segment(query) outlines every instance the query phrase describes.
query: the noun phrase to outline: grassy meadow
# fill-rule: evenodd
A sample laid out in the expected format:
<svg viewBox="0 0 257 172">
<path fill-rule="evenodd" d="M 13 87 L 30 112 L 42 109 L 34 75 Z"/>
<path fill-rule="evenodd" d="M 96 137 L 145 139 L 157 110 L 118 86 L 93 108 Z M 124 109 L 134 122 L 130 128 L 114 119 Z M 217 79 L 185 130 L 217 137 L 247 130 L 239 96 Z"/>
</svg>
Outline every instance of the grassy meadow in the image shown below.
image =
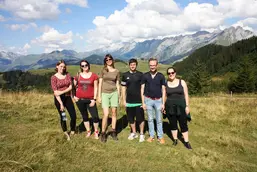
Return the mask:
<svg viewBox="0 0 257 172">
<path fill-rule="evenodd" d="M 239 172 L 248 171 L 250 172 L 257 171 L 257 127 L 256 122 L 257 118 L 256 97 L 255 95 L 234 96 L 230 97 L 226 95 L 211 95 L 204 97 L 192 97 L 190 104 L 191 108 L 192 120 L 189 124 L 190 141 L 193 148 L 191 151 L 186 149 L 180 141 L 176 147 L 172 146 L 172 141 L 169 137 L 170 133 L 166 119 L 164 121 L 164 126 L 166 145 L 160 145 L 156 142 L 150 143 L 139 143 L 138 140 L 129 141 L 127 138 L 129 134 L 130 130 L 125 120 L 125 116 L 124 109 L 120 107 L 118 115 L 120 131 L 118 135 L 119 141 L 113 141 L 110 137 L 105 144 L 91 138 L 86 139 L 84 132 L 77 134 L 71 138 L 71 141 L 66 141 L 62 133 L 59 121 L 59 117 L 53 103 L 53 96 L 49 94 L 44 94 L 35 92 L 19 93 L 12 93 L 0 92 L 0 171 L 6 172 L 13 171 L 94 171 L 100 172 L 105 171 L 166 171 L 193 171 L 197 172 L 202 171 L 234 171 Z M 77 126 L 83 120 L 77 110 Z M 100 117 L 103 113 L 99 107 Z M 146 139 L 149 135 L 146 131 Z"/>
</svg>

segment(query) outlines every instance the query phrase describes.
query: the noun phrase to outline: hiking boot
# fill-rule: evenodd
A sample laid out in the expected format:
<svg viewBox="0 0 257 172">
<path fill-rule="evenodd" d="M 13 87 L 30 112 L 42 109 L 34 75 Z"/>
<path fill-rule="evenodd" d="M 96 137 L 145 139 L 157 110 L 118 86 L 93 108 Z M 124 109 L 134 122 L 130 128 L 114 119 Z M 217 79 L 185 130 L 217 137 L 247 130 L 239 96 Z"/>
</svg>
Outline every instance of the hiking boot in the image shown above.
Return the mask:
<svg viewBox="0 0 257 172">
<path fill-rule="evenodd" d="M 87 131 L 86 136 L 86 138 L 89 138 L 91 135 L 91 131 Z"/>
<path fill-rule="evenodd" d="M 147 140 L 147 142 L 151 143 L 152 141 L 153 143 L 154 139 L 153 137 L 149 137 Z"/>
<path fill-rule="evenodd" d="M 132 140 L 139 137 L 138 136 L 136 133 L 130 133 L 129 138 L 128 136 L 128 140 Z"/>
<path fill-rule="evenodd" d="M 140 134 L 139 142 L 144 142 L 145 140 L 145 136 L 142 134 Z"/>
<path fill-rule="evenodd" d="M 165 144 L 165 142 L 164 138 L 160 138 L 162 139 L 158 139 L 159 143 L 161 144 Z"/>
<path fill-rule="evenodd" d="M 116 141 L 118 140 L 116 131 L 114 129 L 111 133 L 111 138 L 112 136 L 113 140 L 117 140 Z"/>
<path fill-rule="evenodd" d="M 97 131 L 94 132 L 94 137 L 95 139 L 99 139 L 99 132 Z"/>
<path fill-rule="evenodd" d="M 103 133 L 101 133 L 101 142 L 105 143 L 107 140 L 107 136 L 105 132 Z"/>
<path fill-rule="evenodd" d="M 192 148 L 189 142 L 185 142 L 185 146 L 186 148 L 191 150 Z"/>
<path fill-rule="evenodd" d="M 172 145 L 175 146 L 178 144 L 178 140 L 176 139 L 175 138 Z"/>
</svg>

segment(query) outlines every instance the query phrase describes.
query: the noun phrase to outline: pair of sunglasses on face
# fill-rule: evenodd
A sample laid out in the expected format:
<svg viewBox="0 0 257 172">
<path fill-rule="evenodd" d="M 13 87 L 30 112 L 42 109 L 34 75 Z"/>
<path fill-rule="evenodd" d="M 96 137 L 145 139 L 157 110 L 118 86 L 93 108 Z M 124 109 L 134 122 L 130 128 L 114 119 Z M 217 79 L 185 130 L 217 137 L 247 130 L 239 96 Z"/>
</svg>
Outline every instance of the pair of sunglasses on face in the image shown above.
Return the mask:
<svg viewBox="0 0 257 172">
<path fill-rule="evenodd" d="M 112 61 L 112 59 L 110 58 L 108 58 L 104 61 L 109 62 L 107 61 Z"/>
<path fill-rule="evenodd" d="M 167 72 L 167 75 L 171 75 L 172 73 L 172 75 L 176 73 L 177 72 Z"/>
<path fill-rule="evenodd" d="M 88 67 L 88 64 L 84 64 L 86 65 L 81 65 L 82 68 L 87 67 Z"/>
</svg>

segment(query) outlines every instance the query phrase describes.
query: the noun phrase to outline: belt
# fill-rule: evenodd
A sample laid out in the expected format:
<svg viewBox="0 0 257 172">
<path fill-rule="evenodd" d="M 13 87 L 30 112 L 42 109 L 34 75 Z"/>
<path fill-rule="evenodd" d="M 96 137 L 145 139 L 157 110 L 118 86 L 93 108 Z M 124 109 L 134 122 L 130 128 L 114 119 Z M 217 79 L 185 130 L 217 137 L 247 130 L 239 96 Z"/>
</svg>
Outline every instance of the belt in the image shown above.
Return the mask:
<svg viewBox="0 0 257 172">
<path fill-rule="evenodd" d="M 161 97 L 157 98 L 153 98 L 148 96 L 144 96 L 153 100 L 157 100 L 161 99 Z"/>
</svg>

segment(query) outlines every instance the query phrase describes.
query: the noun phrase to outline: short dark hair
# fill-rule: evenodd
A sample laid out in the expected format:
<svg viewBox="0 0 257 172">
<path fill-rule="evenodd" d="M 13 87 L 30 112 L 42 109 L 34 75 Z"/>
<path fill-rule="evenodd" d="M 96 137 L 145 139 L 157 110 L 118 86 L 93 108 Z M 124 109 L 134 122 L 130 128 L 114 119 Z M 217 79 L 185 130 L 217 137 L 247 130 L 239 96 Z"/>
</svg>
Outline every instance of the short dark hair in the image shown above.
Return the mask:
<svg viewBox="0 0 257 172">
<path fill-rule="evenodd" d="M 136 63 L 137 66 L 138 64 L 138 63 L 136 59 L 133 58 L 129 60 L 129 65 L 132 63 Z"/>
<path fill-rule="evenodd" d="M 90 63 L 86 60 L 81 60 L 80 63 L 80 68 L 81 68 L 81 64 L 82 62 L 86 62 L 88 66 L 88 70 L 90 70 Z M 83 69 L 81 69 L 81 73 L 82 71 L 83 73 Z"/>
</svg>

